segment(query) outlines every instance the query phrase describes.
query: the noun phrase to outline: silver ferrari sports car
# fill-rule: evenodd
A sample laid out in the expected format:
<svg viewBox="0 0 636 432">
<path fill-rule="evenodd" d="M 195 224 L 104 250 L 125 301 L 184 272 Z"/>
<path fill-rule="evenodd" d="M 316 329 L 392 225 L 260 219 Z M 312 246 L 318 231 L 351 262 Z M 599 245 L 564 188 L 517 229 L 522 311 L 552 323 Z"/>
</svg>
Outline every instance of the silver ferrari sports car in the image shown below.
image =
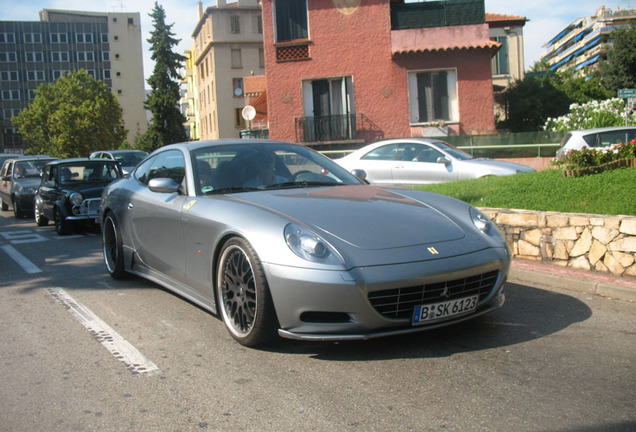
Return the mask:
<svg viewBox="0 0 636 432">
<path fill-rule="evenodd" d="M 105 264 L 110 275 L 118 280 L 131 272 L 155 282 L 219 316 L 232 336 L 245 346 L 263 345 L 278 337 L 307 340 L 353 340 L 414 332 L 460 322 L 499 308 L 505 301 L 503 287 L 510 265 L 510 253 L 500 233 L 484 214 L 463 202 L 439 195 L 416 190 L 371 186 L 326 157 L 301 145 L 272 141 L 240 140 L 183 143 L 161 147 L 146 158 L 128 177 L 113 182 L 104 189 L 100 210 Z"/>
</svg>

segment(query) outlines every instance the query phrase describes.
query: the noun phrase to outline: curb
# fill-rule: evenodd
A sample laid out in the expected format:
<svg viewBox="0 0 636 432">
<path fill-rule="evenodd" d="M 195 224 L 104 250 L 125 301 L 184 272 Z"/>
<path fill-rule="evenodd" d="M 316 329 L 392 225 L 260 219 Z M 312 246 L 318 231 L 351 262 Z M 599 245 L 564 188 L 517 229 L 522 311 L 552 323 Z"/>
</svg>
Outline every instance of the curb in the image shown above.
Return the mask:
<svg viewBox="0 0 636 432">
<path fill-rule="evenodd" d="M 518 259 L 513 259 L 508 279 L 509 282 L 526 284 L 532 286 L 543 287 L 557 290 L 561 289 L 575 291 L 588 294 L 629 301 L 636 301 L 636 279 L 628 277 L 620 277 L 582 270 Z"/>
</svg>

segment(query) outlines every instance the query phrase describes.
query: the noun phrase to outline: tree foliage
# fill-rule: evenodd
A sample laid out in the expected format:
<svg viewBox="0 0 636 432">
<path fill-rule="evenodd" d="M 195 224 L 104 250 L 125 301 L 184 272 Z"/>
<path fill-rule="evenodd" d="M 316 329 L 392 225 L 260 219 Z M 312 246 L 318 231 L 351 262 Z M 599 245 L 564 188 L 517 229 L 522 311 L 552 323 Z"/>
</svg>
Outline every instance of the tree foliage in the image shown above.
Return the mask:
<svg viewBox="0 0 636 432">
<path fill-rule="evenodd" d="M 148 41 L 151 45 L 152 59 L 155 63 L 152 75 L 148 79 L 151 91 L 144 105 L 152 114 L 152 118 L 146 133 L 138 137 L 136 141 L 136 147 L 147 151 L 151 151 L 167 144 L 184 141 L 188 139 L 184 125 L 186 120 L 177 105 L 180 98 L 179 72 L 185 57 L 172 51 L 173 47 L 179 43 L 179 39 L 175 39 L 171 29 L 173 24 L 167 25 L 165 21 L 166 17 L 165 10 L 156 2 L 150 16 L 153 20 L 154 28 Z"/>
<path fill-rule="evenodd" d="M 28 147 L 25 153 L 32 154 L 46 154 L 60 158 L 79 157 L 87 157 L 91 152 L 102 149 L 119 148 L 125 141 L 127 132 L 124 126 L 121 108 L 117 99 L 102 82 L 95 79 L 83 69 L 63 76 L 53 83 L 40 85 L 32 103 L 18 115 L 13 117 L 12 121 Z"/>
<path fill-rule="evenodd" d="M 612 91 L 614 97 L 619 89 L 626 88 L 636 88 L 636 26 L 633 25 L 627 28 L 615 30 L 611 35 L 613 42 L 613 46 L 608 54 L 607 61 L 600 64 L 599 70 L 601 79 L 605 87 Z"/>
<path fill-rule="evenodd" d="M 498 124 L 498 128 L 510 130 L 514 132 L 522 132 L 542 130 L 543 125 L 549 117 L 557 117 L 567 113 L 571 100 L 564 91 L 556 87 L 548 76 L 535 76 L 516 81 L 503 92 L 495 96 L 496 102 L 505 108 L 506 118 Z"/>
</svg>

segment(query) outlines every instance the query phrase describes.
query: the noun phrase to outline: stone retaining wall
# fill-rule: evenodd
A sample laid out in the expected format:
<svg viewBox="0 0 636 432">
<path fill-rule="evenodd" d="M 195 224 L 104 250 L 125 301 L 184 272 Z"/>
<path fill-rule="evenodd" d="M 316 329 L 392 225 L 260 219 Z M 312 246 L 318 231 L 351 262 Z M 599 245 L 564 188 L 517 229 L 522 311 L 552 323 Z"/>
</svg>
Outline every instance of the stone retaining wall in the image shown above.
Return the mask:
<svg viewBox="0 0 636 432">
<path fill-rule="evenodd" d="M 496 223 L 505 236 L 513 256 L 517 258 L 539 261 L 561 266 L 613 274 L 620 276 L 636 277 L 636 216 L 612 216 L 528 211 L 524 210 L 483 208 L 481 210 Z"/>
</svg>

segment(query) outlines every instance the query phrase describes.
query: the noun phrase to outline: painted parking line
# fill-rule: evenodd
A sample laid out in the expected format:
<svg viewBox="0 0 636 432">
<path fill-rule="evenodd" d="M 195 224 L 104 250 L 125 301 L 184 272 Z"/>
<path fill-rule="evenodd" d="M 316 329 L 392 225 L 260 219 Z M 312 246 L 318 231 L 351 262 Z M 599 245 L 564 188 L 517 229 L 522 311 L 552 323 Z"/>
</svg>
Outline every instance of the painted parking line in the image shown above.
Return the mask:
<svg viewBox="0 0 636 432">
<path fill-rule="evenodd" d="M 46 288 L 50 295 L 64 306 L 110 353 L 116 358 L 125 364 L 128 369 L 137 374 L 149 374 L 160 373 L 159 368 L 151 361 L 146 358 L 142 353 L 95 314 L 68 294 L 64 289 L 58 287 Z"/>
<path fill-rule="evenodd" d="M 39 273 L 43 271 L 13 247 L 13 246 L 4 244 L 0 246 L 1 249 L 11 258 L 25 271 L 30 274 Z"/>
</svg>

